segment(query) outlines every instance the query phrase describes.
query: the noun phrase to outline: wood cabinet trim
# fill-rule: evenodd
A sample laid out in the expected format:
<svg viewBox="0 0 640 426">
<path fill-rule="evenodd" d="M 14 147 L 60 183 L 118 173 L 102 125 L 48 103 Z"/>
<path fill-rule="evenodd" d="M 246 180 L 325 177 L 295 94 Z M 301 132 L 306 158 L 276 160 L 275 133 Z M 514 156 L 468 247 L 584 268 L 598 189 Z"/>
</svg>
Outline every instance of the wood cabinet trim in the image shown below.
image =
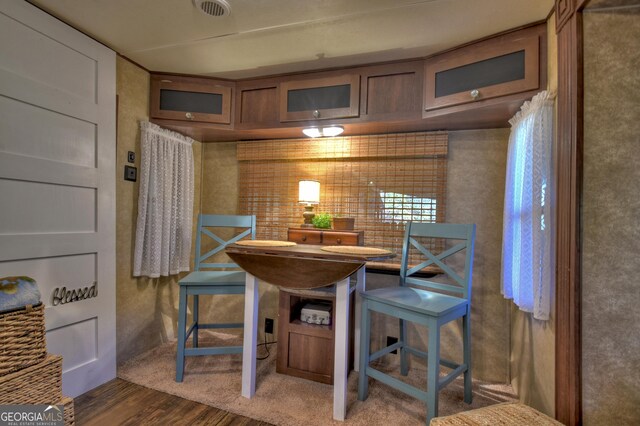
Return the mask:
<svg viewBox="0 0 640 426">
<path fill-rule="evenodd" d="M 556 255 L 555 360 L 555 418 L 566 425 L 575 426 L 583 423 L 582 403 L 581 274 L 581 215 L 583 156 L 583 47 L 582 8 L 586 2 L 576 3 L 572 0 L 556 0 L 556 9 L 558 48 L 558 67 L 557 122 L 554 172 L 556 177 L 556 220 L 555 233 Z"/>
</svg>

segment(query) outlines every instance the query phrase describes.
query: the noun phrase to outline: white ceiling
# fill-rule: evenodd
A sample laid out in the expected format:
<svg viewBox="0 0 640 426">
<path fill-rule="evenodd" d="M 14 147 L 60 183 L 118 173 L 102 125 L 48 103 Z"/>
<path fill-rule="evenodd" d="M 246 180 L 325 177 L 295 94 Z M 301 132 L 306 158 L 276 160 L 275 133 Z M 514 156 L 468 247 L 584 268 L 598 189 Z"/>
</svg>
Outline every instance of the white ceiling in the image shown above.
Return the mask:
<svg viewBox="0 0 640 426">
<path fill-rule="evenodd" d="M 151 71 L 204 75 L 228 78 L 241 78 L 427 56 L 463 43 L 546 18 L 553 6 L 554 0 L 227 0 L 231 8 L 230 16 L 218 18 L 207 16 L 194 7 L 192 0 L 30 0 L 31 2 L 98 40 Z"/>
</svg>

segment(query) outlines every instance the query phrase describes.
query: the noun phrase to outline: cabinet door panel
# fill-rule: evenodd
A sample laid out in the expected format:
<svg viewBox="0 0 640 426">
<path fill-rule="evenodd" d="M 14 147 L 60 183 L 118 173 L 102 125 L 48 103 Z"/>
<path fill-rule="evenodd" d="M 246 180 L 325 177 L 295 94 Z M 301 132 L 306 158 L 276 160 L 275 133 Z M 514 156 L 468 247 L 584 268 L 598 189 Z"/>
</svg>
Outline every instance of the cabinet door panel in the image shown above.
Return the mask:
<svg viewBox="0 0 640 426">
<path fill-rule="evenodd" d="M 174 77 L 170 79 L 165 76 L 151 76 L 150 117 L 155 118 L 202 122 L 228 124 L 231 120 L 231 98 L 232 92 L 231 87 L 220 85 L 215 81 L 205 82 L 200 79 L 185 77 Z"/>
<path fill-rule="evenodd" d="M 360 75 L 346 75 L 307 80 L 297 80 L 282 82 L 280 86 L 280 120 L 284 122 L 289 121 L 321 120 L 325 119 L 357 117 L 359 113 L 359 107 Z"/>
<path fill-rule="evenodd" d="M 374 75 L 367 77 L 367 93 L 366 114 L 371 115 L 380 114 L 384 114 L 420 112 L 421 104 L 421 91 L 416 89 L 419 85 L 417 76 L 415 72 L 402 73 L 383 75 Z M 422 79 L 422 74 L 418 77 Z"/>
<path fill-rule="evenodd" d="M 539 66 L 540 36 L 535 29 L 517 32 L 471 45 L 425 60 L 425 110 L 429 110 L 479 101 L 537 89 L 540 87 L 540 71 Z"/>
<path fill-rule="evenodd" d="M 294 333 L 290 333 L 289 338 L 288 363 L 288 367 L 306 372 L 326 375 L 330 377 L 333 372 L 333 359 L 334 351 L 332 339 L 315 337 Z"/>
<path fill-rule="evenodd" d="M 244 124 L 265 123 L 273 123 L 278 121 L 277 98 L 277 87 L 242 88 L 238 88 L 240 108 L 240 123 Z"/>
<path fill-rule="evenodd" d="M 449 95 L 518 80 L 525 79 L 525 51 L 521 50 L 512 53 L 476 62 L 436 73 L 435 78 L 435 94 L 436 98 Z"/>
</svg>

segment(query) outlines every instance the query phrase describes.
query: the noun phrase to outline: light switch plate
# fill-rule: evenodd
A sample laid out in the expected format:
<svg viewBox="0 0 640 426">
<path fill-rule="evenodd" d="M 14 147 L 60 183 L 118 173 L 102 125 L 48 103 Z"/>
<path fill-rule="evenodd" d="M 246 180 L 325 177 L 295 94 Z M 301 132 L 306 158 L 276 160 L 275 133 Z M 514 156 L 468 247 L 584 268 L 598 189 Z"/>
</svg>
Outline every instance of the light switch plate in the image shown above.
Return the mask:
<svg viewBox="0 0 640 426">
<path fill-rule="evenodd" d="M 125 164 L 124 173 L 124 179 L 126 180 L 135 182 L 137 179 L 137 168 L 132 166 L 126 166 Z"/>
<path fill-rule="evenodd" d="M 135 159 L 136 155 L 135 152 L 132 151 L 128 151 L 128 162 L 133 164 L 134 162 L 135 164 Z"/>
</svg>

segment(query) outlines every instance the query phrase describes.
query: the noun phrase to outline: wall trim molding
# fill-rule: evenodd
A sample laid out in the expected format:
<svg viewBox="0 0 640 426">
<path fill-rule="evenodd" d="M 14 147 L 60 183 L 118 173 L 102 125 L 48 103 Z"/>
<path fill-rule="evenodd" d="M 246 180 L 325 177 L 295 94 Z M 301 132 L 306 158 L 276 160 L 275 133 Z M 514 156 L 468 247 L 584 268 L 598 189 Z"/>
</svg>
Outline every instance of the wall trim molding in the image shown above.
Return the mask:
<svg viewBox="0 0 640 426">
<path fill-rule="evenodd" d="M 582 198 L 583 148 L 583 66 L 582 9 L 586 1 L 578 0 L 556 0 L 556 9 L 558 48 L 557 144 L 556 149 L 556 252 L 556 390 L 555 399 L 556 419 L 567 425 L 578 425 L 582 423 L 581 306 L 581 222 L 580 209 Z"/>
</svg>

